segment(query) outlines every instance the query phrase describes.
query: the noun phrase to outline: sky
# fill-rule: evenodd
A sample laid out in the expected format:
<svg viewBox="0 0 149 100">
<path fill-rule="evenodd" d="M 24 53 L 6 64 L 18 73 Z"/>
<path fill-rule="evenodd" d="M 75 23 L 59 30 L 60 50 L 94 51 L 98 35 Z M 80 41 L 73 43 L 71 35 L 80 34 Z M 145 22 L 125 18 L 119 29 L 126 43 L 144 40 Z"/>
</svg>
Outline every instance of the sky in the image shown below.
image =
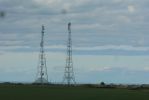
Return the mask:
<svg viewBox="0 0 149 100">
<path fill-rule="evenodd" d="M 149 22 L 149 1 L 147 0 L 0 0 L 0 69 L 0 82 L 8 81 L 15 82 L 33 82 L 35 79 L 37 71 L 40 39 L 41 33 L 41 26 L 44 25 L 45 27 L 45 47 L 47 62 L 49 81 L 54 82 L 61 82 L 64 74 L 64 69 L 66 61 L 66 45 L 68 32 L 67 27 L 68 22 L 72 23 L 73 58 L 75 76 L 76 82 L 81 83 L 99 83 L 103 81 L 106 83 L 147 84 L 149 83 L 149 28 L 148 30 Z"/>
</svg>

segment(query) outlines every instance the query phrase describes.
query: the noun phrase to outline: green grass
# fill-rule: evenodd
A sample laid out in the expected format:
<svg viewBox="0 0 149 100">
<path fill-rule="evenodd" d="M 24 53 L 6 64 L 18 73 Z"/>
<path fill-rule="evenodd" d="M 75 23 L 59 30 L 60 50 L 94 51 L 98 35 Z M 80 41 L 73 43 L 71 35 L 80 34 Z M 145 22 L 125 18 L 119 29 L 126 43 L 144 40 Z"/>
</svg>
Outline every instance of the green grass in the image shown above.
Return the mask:
<svg viewBox="0 0 149 100">
<path fill-rule="evenodd" d="M 8 85 L 4 85 L 0 86 L 0 100 L 149 100 L 149 90 L 137 90 L 119 89 L 110 89 L 96 88 L 78 87 L 58 87 L 42 86 L 38 86 L 26 85 L 28 86 L 22 85 L 18 86 Z"/>
</svg>

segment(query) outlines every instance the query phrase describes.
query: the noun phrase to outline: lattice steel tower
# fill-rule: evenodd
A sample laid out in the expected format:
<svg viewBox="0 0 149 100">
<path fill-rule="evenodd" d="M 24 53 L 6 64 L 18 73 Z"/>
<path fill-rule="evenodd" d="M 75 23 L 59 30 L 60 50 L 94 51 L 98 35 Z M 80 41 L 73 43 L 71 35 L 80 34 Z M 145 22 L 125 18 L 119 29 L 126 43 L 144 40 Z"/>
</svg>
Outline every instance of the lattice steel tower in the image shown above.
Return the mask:
<svg viewBox="0 0 149 100">
<path fill-rule="evenodd" d="M 38 83 L 43 84 L 48 83 L 48 77 L 46 63 L 46 59 L 44 49 L 44 29 L 45 31 L 44 26 L 42 26 L 41 37 L 40 49 L 39 60 L 38 68 L 37 71 L 38 69 L 37 73 L 35 83 Z"/>
<path fill-rule="evenodd" d="M 71 85 L 72 85 L 76 84 L 75 79 L 73 68 L 72 52 L 72 46 L 71 31 L 71 23 L 68 23 L 68 34 L 67 49 L 67 54 L 66 63 L 64 75 L 64 79 L 63 80 L 64 84 Z"/>
</svg>

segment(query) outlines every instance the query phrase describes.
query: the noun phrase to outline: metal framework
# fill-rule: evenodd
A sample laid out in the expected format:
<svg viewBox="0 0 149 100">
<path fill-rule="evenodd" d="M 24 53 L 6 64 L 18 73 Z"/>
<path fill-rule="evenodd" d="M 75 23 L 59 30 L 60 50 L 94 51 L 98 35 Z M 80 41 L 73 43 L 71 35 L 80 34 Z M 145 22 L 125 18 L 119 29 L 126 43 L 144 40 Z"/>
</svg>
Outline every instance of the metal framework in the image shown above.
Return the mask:
<svg viewBox="0 0 149 100">
<path fill-rule="evenodd" d="M 76 84 L 75 79 L 73 68 L 72 52 L 72 46 L 71 31 L 71 23 L 68 23 L 68 34 L 67 49 L 67 54 L 66 63 L 64 75 L 63 83 L 68 85 L 72 85 Z"/>
<path fill-rule="evenodd" d="M 46 59 L 44 49 L 44 34 L 45 32 L 44 31 L 45 29 L 43 25 L 42 24 L 41 38 L 40 48 L 39 61 L 38 67 L 37 71 L 38 69 L 37 73 L 35 83 L 43 84 L 48 83 L 48 77 L 46 63 Z"/>
</svg>

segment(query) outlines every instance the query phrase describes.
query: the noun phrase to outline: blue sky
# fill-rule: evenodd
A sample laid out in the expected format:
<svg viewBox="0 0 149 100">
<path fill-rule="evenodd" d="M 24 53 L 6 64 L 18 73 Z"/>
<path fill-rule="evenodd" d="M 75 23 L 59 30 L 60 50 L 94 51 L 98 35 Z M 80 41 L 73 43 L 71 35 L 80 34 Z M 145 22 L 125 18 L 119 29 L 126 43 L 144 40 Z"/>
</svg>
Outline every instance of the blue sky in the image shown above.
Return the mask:
<svg viewBox="0 0 149 100">
<path fill-rule="evenodd" d="M 68 21 L 72 23 L 73 54 L 74 65 L 74 69 L 76 74 L 76 82 L 98 83 L 102 81 L 109 83 L 149 83 L 148 76 L 149 78 L 149 28 L 148 30 L 149 22 L 149 6 L 148 8 L 149 2 L 148 0 L 70 0 L 4 0 L 0 0 L 0 11 L 5 13 L 6 17 L 0 17 L 0 81 L 18 81 L 23 82 L 25 81 L 30 82 L 34 81 L 37 70 L 38 59 L 41 28 L 41 25 L 45 24 L 45 46 L 47 61 L 48 72 L 50 81 L 61 82 L 63 76 L 65 64 L 66 52 L 67 31 L 67 27 Z"/>
</svg>

